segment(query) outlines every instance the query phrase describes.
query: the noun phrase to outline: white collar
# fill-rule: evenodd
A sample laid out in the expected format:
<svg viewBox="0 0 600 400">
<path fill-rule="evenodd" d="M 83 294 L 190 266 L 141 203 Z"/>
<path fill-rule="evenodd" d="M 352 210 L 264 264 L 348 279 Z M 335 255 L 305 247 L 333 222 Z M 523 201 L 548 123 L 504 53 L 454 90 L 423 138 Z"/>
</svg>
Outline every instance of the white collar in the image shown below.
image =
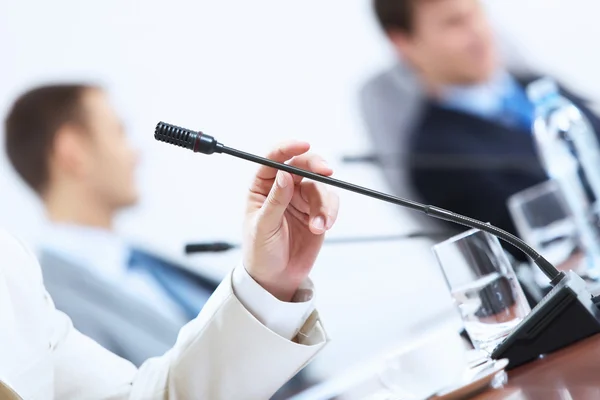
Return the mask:
<svg viewBox="0 0 600 400">
<path fill-rule="evenodd" d="M 45 227 L 40 246 L 42 250 L 52 252 L 76 264 L 90 269 L 94 272 L 102 275 L 106 278 L 120 280 L 127 272 L 127 266 L 129 251 L 127 244 L 114 233 L 104 229 L 72 224 L 54 223 L 48 222 Z"/>
</svg>

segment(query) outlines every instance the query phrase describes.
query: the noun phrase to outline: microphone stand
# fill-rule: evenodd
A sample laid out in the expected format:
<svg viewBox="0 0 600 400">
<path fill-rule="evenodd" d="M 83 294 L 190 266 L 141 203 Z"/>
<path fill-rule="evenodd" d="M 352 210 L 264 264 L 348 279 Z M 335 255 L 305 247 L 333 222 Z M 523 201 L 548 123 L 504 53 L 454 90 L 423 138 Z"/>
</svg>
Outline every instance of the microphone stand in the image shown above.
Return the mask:
<svg viewBox="0 0 600 400">
<path fill-rule="evenodd" d="M 596 307 L 600 299 L 591 295 L 581 277 L 571 271 L 567 274 L 558 270 L 547 260 L 526 243 L 515 236 L 490 224 L 440 208 L 393 196 L 281 163 L 225 146 L 213 137 L 202 133 L 162 122 L 158 122 L 155 131 L 156 140 L 205 154 L 222 153 L 287 172 L 329 185 L 425 213 L 429 216 L 487 232 L 509 243 L 525 253 L 549 279 L 552 289 L 491 354 L 494 359 L 509 358 L 509 368 L 513 368 L 600 332 L 600 308 Z"/>
</svg>

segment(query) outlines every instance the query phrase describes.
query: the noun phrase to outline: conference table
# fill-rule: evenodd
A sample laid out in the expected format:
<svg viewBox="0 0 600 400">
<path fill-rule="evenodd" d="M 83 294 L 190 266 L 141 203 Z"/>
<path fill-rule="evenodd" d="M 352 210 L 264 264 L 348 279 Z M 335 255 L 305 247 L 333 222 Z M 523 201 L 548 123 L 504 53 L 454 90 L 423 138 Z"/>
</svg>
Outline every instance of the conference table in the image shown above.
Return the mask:
<svg viewBox="0 0 600 400">
<path fill-rule="evenodd" d="M 507 399 L 514 400 L 575 400 L 600 399 L 600 335 L 594 336 L 532 362 L 509 371 L 507 383 L 501 388 L 487 391 L 472 399 L 481 400 Z"/>
<path fill-rule="evenodd" d="M 542 358 L 508 371 L 508 378 L 503 386 L 495 389 L 489 388 L 469 398 L 469 400 L 587 400 L 600 399 L 600 333 Z M 345 384 L 338 384 L 335 390 L 329 389 L 321 391 L 314 390 L 304 396 L 295 397 L 294 399 L 316 399 L 321 400 L 328 399 L 351 400 L 357 399 L 372 400 L 399 400 L 387 394 L 376 373 L 360 378 L 356 375 L 349 379 L 345 379 Z"/>
<path fill-rule="evenodd" d="M 489 388 L 469 398 L 473 400 L 585 400 L 600 399 L 600 333 L 542 358 L 508 371 L 508 378 L 503 386 L 495 389 Z M 345 379 L 346 384 L 338 384 L 336 390 L 321 391 L 313 390 L 306 398 L 323 400 L 328 399 L 351 400 L 357 399 L 372 400 L 397 400 L 392 396 L 386 395 L 387 391 L 380 382 L 377 374 L 375 373 L 360 378 L 356 375 L 349 379 Z M 297 399 L 305 398 L 301 396 Z"/>
<path fill-rule="evenodd" d="M 600 399 L 600 333 L 567 347 L 544 356 L 544 357 L 508 371 L 506 383 L 500 388 L 489 388 L 469 398 L 469 400 L 585 400 Z M 322 391 L 317 387 L 307 391 L 305 396 L 294 397 L 293 400 L 323 400 L 327 399 L 346 400 L 399 400 L 390 395 L 379 379 L 381 360 L 375 360 L 370 366 L 353 372 L 349 375 L 337 377 L 323 384 Z M 569 261 L 561 264 L 558 269 L 565 271 L 572 269 L 581 261 L 581 257 L 572 257 Z M 589 288 L 594 295 L 600 295 L 600 286 L 596 285 Z"/>
</svg>

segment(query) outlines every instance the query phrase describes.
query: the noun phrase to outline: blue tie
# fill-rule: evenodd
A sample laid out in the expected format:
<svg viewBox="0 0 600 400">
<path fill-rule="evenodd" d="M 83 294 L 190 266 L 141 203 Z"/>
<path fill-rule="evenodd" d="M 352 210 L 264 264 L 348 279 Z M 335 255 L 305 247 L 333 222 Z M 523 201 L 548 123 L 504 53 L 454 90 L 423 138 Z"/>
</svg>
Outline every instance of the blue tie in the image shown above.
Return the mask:
<svg viewBox="0 0 600 400">
<path fill-rule="evenodd" d="M 182 268 L 140 250 L 132 249 L 130 255 L 128 266 L 132 269 L 142 270 L 152 276 L 170 298 L 179 305 L 189 320 L 195 318 L 216 288 L 216 284 Z"/>
<path fill-rule="evenodd" d="M 508 94 L 504 97 L 502 105 L 503 105 L 500 117 L 502 122 L 510 126 L 520 128 L 528 132 L 532 132 L 532 125 L 533 125 L 535 109 L 533 104 L 529 100 L 523 88 L 515 82 Z"/>
</svg>

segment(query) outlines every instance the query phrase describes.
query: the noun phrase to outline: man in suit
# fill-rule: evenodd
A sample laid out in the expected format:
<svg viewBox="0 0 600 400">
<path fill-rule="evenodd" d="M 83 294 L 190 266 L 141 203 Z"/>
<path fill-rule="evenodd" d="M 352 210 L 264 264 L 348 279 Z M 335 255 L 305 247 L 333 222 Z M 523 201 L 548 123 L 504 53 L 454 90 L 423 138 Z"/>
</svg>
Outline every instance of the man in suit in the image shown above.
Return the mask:
<svg viewBox="0 0 600 400">
<path fill-rule="evenodd" d="M 39 252 L 46 285 L 58 309 L 68 314 L 76 328 L 108 349 L 138 365 L 151 357 L 161 355 L 172 346 L 181 327 L 196 316 L 217 286 L 217 282 L 131 245 L 113 231 L 113 219 L 121 209 L 137 204 L 138 194 L 134 177 L 137 155 L 128 142 L 122 125 L 103 90 L 89 85 L 57 84 L 32 89 L 17 99 L 6 118 L 6 148 L 9 159 L 17 172 L 42 200 L 48 219 Z"/>
<path fill-rule="evenodd" d="M 527 98 L 525 88 L 535 77 L 516 76 L 507 71 L 498 55 L 490 25 L 479 0 L 374 0 L 374 8 L 379 22 L 396 51 L 413 69 L 426 93 L 425 103 L 408 141 L 408 147 L 395 151 L 409 155 L 409 182 L 422 201 L 488 222 L 512 233 L 517 233 L 506 204 L 508 198 L 513 194 L 547 180 L 547 176 L 537 158 L 532 131 L 534 108 Z M 600 121 L 586 106 L 583 100 L 563 89 L 563 94 L 575 102 L 590 119 L 596 131 L 600 131 Z M 521 260 L 524 256 L 509 245 L 509 250 Z"/>
<path fill-rule="evenodd" d="M 250 188 L 245 213 L 243 262 L 225 278 L 196 317 L 180 331 L 176 344 L 162 356 L 148 360 L 138 370 L 133 364 L 111 353 L 75 329 L 66 315 L 55 309 L 51 298 L 46 292 L 39 266 L 32 253 L 14 238 L 0 230 L 0 393 L 11 399 L 19 398 L 44 400 L 113 399 L 168 399 L 245 400 L 268 399 L 281 385 L 309 362 L 326 343 L 327 338 L 314 306 L 313 287 L 308 277 L 323 243 L 325 232 L 332 227 L 337 217 L 338 197 L 324 186 L 266 167 L 260 167 Z M 334 173 L 319 156 L 307 154 L 310 146 L 302 142 L 290 142 L 272 151 L 267 157 L 328 176 Z"/>
</svg>

